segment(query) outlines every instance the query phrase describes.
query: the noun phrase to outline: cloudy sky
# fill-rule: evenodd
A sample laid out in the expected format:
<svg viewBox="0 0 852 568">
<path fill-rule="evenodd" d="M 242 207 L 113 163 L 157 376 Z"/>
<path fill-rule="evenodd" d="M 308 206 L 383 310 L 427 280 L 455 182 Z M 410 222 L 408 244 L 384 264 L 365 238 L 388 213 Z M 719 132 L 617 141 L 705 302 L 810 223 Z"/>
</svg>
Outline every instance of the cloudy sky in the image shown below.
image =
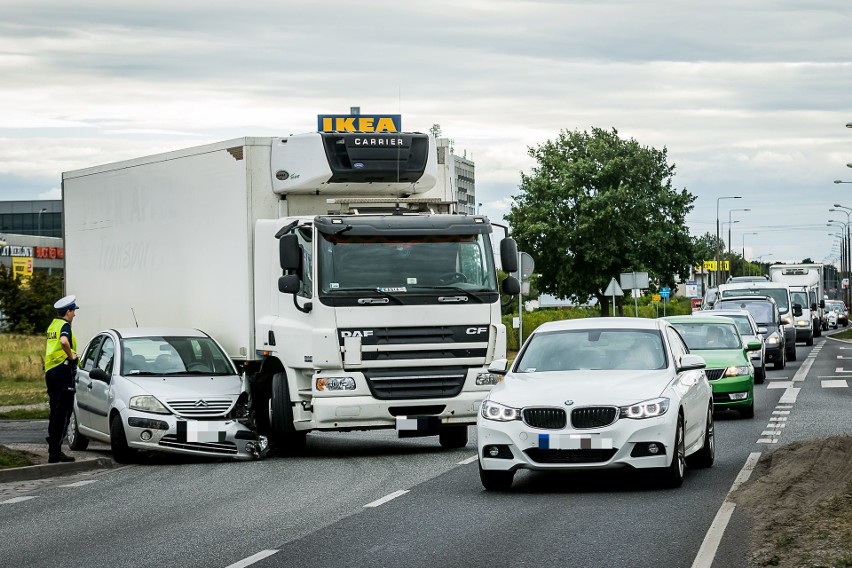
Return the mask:
<svg viewBox="0 0 852 568">
<path fill-rule="evenodd" d="M 733 249 L 770 260 L 828 259 L 838 254 L 827 220 L 847 220 L 846 214 L 827 211 L 836 203 L 852 208 L 852 184 L 834 184 L 832 180 L 852 181 L 852 86 L 852 6 L 848 0 L 618 0 L 337 1 L 256 0 L 252 2 L 4 0 L 0 37 L 0 200 L 57 199 L 62 171 L 241 136 L 283 135 L 315 130 L 317 114 L 346 113 L 355 105 L 365 114 L 401 113 L 405 130 L 426 132 L 435 122 L 476 165 L 477 198 L 484 212 L 496 220 L 507 212 L 522 172 L 533 168 L 526 149 L 555 137 L 561 129 L 613 128 L 644 145 L 667 149 L 676 169 L 675 186 L 698 196 L 688 220 L 692 234 L 715 233 L 717 204 L 726 236 L 730 217 Z"/>
</svg>

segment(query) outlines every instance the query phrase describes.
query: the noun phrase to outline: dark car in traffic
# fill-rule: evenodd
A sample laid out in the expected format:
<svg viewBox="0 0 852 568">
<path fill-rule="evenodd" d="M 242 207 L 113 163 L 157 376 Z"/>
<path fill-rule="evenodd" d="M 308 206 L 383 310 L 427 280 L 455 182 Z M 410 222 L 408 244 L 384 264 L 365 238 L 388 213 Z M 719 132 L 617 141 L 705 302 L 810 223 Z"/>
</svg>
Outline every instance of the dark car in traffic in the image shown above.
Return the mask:
<svg viewBox="0 0 852 568">
<path fill-rule="evenodd" d="M 765 339 L 765 361 L 773 363 L 774 369 L 784 369 L 787 361 L 786 352 L 786 343 L 785 328 L 780 312 L 776 303 L 771 297 L 751 296 L 721 297 L 714 303 L 713 310 L 738 310 L 743 309 L 748 310 L 759 327 L 759 331 Z"/>
</svg>

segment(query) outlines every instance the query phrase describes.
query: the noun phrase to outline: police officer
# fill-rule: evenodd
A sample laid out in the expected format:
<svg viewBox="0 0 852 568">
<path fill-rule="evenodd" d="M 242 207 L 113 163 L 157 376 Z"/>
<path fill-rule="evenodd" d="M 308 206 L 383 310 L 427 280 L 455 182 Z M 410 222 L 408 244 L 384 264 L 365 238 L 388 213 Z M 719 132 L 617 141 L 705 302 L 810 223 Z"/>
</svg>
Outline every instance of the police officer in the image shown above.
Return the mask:
<svg viewBox="0 0 852 568">
<path fill-rule="evenodd" d="M 76 339 L 71 329 L 71 324 L 78 308 L 74 294 L 61 299 L 54 304 L 57 315 L 48 328 L 45 359 L 45 376 L 50 408 L 47 443 L 49 448 L 48 463 L 65 462 L 72 462 L 76 459 L 62 452 L 61 447 L 73 409 L 75 390 L 75 378 L 78 360 Z"/>
</svg>

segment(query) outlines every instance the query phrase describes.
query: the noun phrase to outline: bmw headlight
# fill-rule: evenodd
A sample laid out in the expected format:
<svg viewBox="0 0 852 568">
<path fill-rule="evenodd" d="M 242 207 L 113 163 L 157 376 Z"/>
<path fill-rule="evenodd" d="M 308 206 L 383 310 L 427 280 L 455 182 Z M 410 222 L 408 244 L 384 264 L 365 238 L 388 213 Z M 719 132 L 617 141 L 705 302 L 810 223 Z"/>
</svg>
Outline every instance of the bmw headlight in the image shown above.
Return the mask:
<svg viewBox="0 0 852 568">
<path fill-rule="evenodd" d="M 521 410 L 503 405 L 489 400 L 484 400 L 481 406 L 481 414 L 483 418 L 496 421 L 507 421 L 520 420 L 521 416 Z"/>
<path fill-rule="evenodd" d="M 633 405 L 620 407 L 619 418 L 640 419 L 645 419 L 660 416 L 666 413 L 669 407 L 670 399 L 666 398 L 657 398 L 637 403 Z"/>
<path fill-rule="evenodd" d="M 724 375 L 726 377 L 731 377 L 749 375 L 751 372 L 751 366 L 733 366 L 726 369 Z"/>
<path fill-rule="evenodd" d="M 766 344 L 776 346 L 781 343 L 781 335 L 777 332 L 773 332 L 766 338 Z"/>
<path fill-rule="evenodd" d="M 142 395 L 140 396 L 131 397 L 128 405 L 130 409 L 145 412 L 160 414 L 171 414 L 171 412 L 158 400 L 153 396 L 149 395 Z"/>
</svg>

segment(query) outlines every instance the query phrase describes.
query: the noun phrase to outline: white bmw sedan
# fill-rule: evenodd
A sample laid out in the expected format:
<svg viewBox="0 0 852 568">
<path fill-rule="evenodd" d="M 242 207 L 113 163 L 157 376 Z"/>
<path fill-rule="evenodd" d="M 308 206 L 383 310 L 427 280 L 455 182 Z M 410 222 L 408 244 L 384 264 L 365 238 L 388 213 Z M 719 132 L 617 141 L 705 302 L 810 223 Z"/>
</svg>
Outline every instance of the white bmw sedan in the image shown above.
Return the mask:
<svg viewBox="0 0 852 568">
<path fill-rule="evenodd" d="M 267 440 L 248 428 L 247 394 L 243 392 L 241 379 L 229 358 L 219 344 L 206 333 L 193 329 L 153 328 L 107 329 L 95 335 L 83 351 L 77 372 L 75 404 L 67 433 L 68 446 L 73 450 L 85 450 L 90 439 L 110 443 L 114 460 L 120 463 L 134 462 L 139 450 L 171 452 L 200 456 L 248 459 L 261 457 L 267 450 Z"/>
<path fill-rule="evenodd" d="M 570 320 L 542 324 L 530 335 L 508 373 L 505 360 L 493 362 L 490 372 L 505 375 L 483 402 L 477 423 L 479 468 L 482 483 L 486 490 L 509 490 L 517 469 L 546 470 L 585 470 L 599 468 L 655 469 L 663 485 L 680 487 L 687 463 L 692 467 L 711 467 L 715 456 L 712 389 L 706 378 L 704 358 L 691 354 L 678 332 L 666 321 L 652 319 L 607 317 Z"/>
</svg>

